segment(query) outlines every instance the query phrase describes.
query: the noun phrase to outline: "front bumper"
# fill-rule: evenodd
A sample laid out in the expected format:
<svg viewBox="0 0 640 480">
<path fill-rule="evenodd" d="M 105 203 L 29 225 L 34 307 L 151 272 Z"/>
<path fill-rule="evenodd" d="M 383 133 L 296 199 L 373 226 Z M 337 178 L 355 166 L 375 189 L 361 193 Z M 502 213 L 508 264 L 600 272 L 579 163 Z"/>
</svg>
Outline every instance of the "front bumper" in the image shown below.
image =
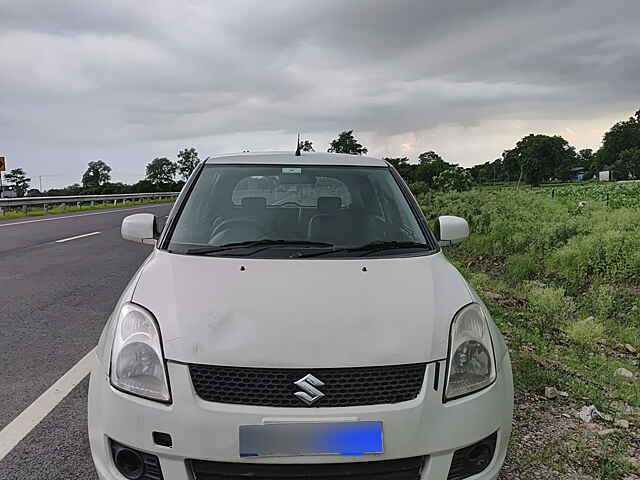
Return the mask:
<svg viewBox="0 0 640 480">
<path fill-rule="evenodd" d="M 513 389 L 510 360 L 507 354 L 502 361 L 496 382 L 481 392 L 443 404 L 444 374 L 435 385 L 435 363 L 429 364 L 420 394 L 416 399 L 398 404 L 339 408 L 278 408 L 222 404 L 203 401 L 195 394 L 187 365 L 168 362 L 168 371 L 174 403 L 165 405 L 131 396 L 112 388 L 101 364 L 92 372 L 89 393 L 89 435 L 94 464 L 101 480 L 125 480 L 113 464 L 109 440 L 158 456 L 165 480 L 193 480 L 186 459 L 208 460 L 222 462 L 285 464 L 358 462 L 427 456 L 422 475 L 422 480 L 446 480 L 455 450 L 468 446 L 497 432 L 496 450 L 491 464 L 481 473 L 468 478 L 472 480 L 490 480 L 496 478 L 504 460 L 510 435 L 513 404 Z M 318 421 L 365 421 L 383 421 L 385 454 L 361 456 L 314 456 L 239 458 L 238 426 L 273 422 Z M 153 441 L 152 432 L 169 433 L 174 441 L 172 447 L 159 446 Z M 440 372 L 444 372 L 444 362 L 440 362 Z"/>
</svg>

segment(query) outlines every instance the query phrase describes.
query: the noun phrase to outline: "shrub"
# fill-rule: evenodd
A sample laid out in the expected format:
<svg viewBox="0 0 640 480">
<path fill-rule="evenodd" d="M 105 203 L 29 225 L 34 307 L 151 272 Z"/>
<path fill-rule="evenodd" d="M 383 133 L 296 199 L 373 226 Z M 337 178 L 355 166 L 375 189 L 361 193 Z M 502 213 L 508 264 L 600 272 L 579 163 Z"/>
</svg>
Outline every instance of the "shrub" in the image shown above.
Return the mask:
<svg viewBox="0 0 640 480">
<path fill-rule="evenodd" d="M 586 294 L 585 299 L 585 305 L 596 318 L 600 320 L 606 320 L 616 313 L 616 291 L 611 285 L 593 285 Z"/>
<path fill-rule="evenodd" d="M 442 172 L 434 178 L 434 186 L 441 191 L 449 192 L 453 191 L 458 192 L 469 190 L 473 185 L 473 180 L 469 172 L 465 169 L 461 167 L 453 167 Z"/>
<path fill-rule="evenodd" d="M 522 280 L 531 278 L 539 272 L 540 268 L 536 260 L 529 255 L 525 254 L 518 254 L 508 257 L 506 264 L 506 269 L 509 274 L 516 279 Z"/>
<path fill-rule="evenodd" d="M 421 181 L 417 181 L 408 185 L 410 189 L 414 196 L 417 196 L 426 193 L 428 190 L 428 186 L 425 182 Z"/>
<path fill-rule="evenodd" d="M 589 347 L 594 345 L 598 339 L 601 339 L 604 335 L 604 328 L 603 324 L 592 316 L 572 323 L 566 329 L 567 333 L 572 340 L 584 347 Z"/>
<path fill-rule="evenodd" d="M 609 231 L 597 231 L 593 233 L 572 238 L 566 245 L 553 253 L 545 264 L 546 269 L 563 277 L 572 285 L 580 284 L 590 275 L 610 280 L 615 279 L 628 279 L 640 277 L 640 235 L 636 232 L 608 230 Z"/>
<path fill-rule="evenodd" d="M 529 302 L 530 319 L 540 333 L 549 332 L 565 323 L 568 319 L 572 319 L 576 310 L 575 304 L 572 298 L 566 296 L 564 288 L 549 287 L 539 282 L 531 281 L 524 284 L 524 296 Z"/>
</svg>

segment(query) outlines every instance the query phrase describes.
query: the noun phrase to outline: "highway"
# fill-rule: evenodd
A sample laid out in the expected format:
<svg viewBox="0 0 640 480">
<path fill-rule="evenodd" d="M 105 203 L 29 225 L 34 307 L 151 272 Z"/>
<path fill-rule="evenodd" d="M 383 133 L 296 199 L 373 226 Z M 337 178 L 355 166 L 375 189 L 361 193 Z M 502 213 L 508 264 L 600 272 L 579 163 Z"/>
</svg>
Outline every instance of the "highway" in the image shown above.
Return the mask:
<svg viewBox="0 0 640 480">
<path fill-rule="evenodd" d="M 133 244 L 120 239 L 120 226 L 122 219 L 129 214 L 148 212 L 163 218 L 168 215 L 172 204 L 160 204 L 16 219 L 0 221 L 0 450 L 10 436 L 7 432 L 17 423 L 16 418 L 80 361 L 96 344 L 104 324 L 121 292 L 133 274 L 151 251 L 151 247 Z M 88 382 L 86 377 L 37 424 L 4 458 L 0 455 L 0 480 L 29 479 L 78 479 L 89 480 L 97 478 L 91 460 L 86 429 L 86 402 Z"/>
</svg>

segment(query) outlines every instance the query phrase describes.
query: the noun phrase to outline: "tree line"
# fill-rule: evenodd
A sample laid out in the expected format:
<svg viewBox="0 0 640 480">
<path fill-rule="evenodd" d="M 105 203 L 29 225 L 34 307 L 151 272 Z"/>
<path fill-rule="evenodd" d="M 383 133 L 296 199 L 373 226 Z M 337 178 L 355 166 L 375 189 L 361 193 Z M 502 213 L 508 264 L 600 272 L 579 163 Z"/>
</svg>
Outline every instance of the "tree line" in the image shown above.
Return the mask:
<svg viewBox="0 0 640 480">
<path fill-rule="evenodd" d="M 172 161 L 166 157 L 157 157 L 147 164 L 145 178 L 133 184 L 127 184 L 120 182 L 111 182 L 111 167 L 102 160 L 90 161 L 80 183 L 76 183 L 63 188 L 50 189 L 45 192 L 29 188 L 31 180 L 22 168 L 13 169 L 4 176 L 5 181 L 11 186 L 18 197 L 27 195 L 36 196 L 45 193 L 50 196 L 71 195 L 89 195 L 112 194 L 145 193 L 179 191 L 200 161 L 196 148 L 186 148 L 178 152 L 176 161 Z"/>
<path fill-rule="evenodd" d="M 614 180 L 640 179 L 640 109 L 626 121 L 617 122 L 604 135 L 602 145 L 596 152 L 588 148 L 578 151 L 559 135 L 530 134 L 524 137 L 511 149 L 504 150 L 500 158 L 467 168 L 448 162 L 433 150 L 420 153 L 415 163 L 407 157 L 385 157 L 398 171 L 409 184 L 414 192 L 431 190 L 466 190 L 477 184 L 486 184 L 510 182 L 525 182 L 533 186 L 552 181 L 566 181 L 577 177 L 582 179 L 597 178 L 598 172 L 609 170 Z M 111 181 L 111 167 L 102 160 L 91 161 L 82 177 L 82 184 L 77 183 L 64 188 L 47 190 L 47 195 L 69 195 L 135 193 L 171 191 L 179 191 L 200 161 L 196 148 L 186 148 L 178 152 L 176 162 L 164 157 L 154 158 L 146 167 L 145 178 L 132 185 Z M 368 148 L 360 143 L 355 137 L 352 130 L 341 131 L 330 143 L 328 152 L 364 155 L 368 153 Z M 31 180 L 21 167 L 7 173 L 4 178 L 11 185 L 18 196 L 42 194 L 37 189 L 29 189 Z M 314 152 L 313 142 L 305 138 L 298 144 L 301 151 Z"/>
<path fill-rule="evenodd" d="M 505 150 L 500 158 L 468 169 L 476 183 L 486 183 L 522 181 L 534 185 L 555 180 L 566 181 L 575 177 L 578 172 L 582 175 L 583 179 L 596 178 L 601 171 L 610 171 L 613 180 L 640 179 L 640 109 L 626 121 L 616 122 L 604 136 L 602 146 L 596 151 L 585 149 L 578 151 L 560 136 L 537 135 L 531 134 L 520 140 L 513 149 Z"/>
</svg>

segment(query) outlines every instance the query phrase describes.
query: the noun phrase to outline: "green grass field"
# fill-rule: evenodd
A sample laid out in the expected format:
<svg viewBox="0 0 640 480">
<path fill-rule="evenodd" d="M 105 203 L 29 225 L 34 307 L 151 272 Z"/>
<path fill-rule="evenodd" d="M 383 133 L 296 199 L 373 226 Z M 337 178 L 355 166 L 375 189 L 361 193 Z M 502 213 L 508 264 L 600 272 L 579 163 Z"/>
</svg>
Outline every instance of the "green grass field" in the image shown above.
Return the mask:
<svg viewBox="0 0 640 480">
<path fill-rule="evenodd" d="M 418 198 L 431 224 L 438 215 L 458 215 L 468 220 L 472 233 L 467 241 L 458 246 L 445 249 L 446 254 L 484 298 L 510 346 L 517 392 L 517 411 L 510 468 L 522 478 L 539 478 L 540 470 L 527 470 L 538 464 L 560 473 L 577 473 L 600 479 L 624 479 L 626 475 L 640 470 L 639 454 L 640 394 L 639 364 L 640 336 L 640 184 L 599 184 L 565 186 L 551 194 L 548 188 L 477 189 L 471 192 L 423 195 Z M 586 423 L 576 419 L 577 410 L 593 404 L 610 419 Z M 553 424 L 561 441 L 551 443 L 542 436 L 533 448 L 526 440 L 549 428 L 549 423 Z M 634 381 L 615 374 L 621 367 L 635 374 Z M 564 394 L 552 399 L 544 397 L 548 386 Z"/>
</svg>

